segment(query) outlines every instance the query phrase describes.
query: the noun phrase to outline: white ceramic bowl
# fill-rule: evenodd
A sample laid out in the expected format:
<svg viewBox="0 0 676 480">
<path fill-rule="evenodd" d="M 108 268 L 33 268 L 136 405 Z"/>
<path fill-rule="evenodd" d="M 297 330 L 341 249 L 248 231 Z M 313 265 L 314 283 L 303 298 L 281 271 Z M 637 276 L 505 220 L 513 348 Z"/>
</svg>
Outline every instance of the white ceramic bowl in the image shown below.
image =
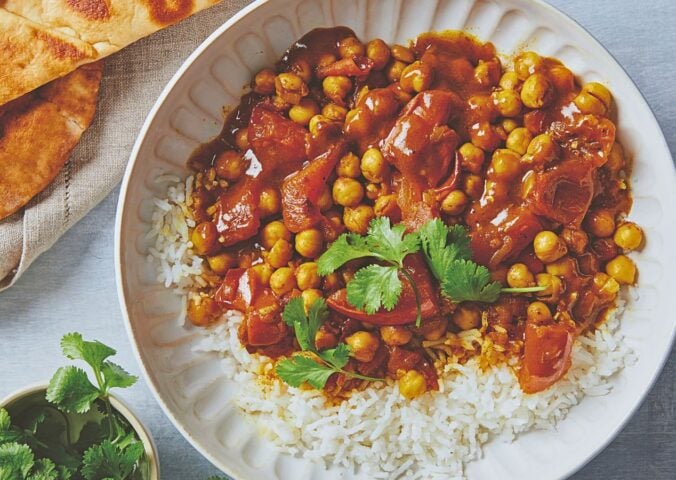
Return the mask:
<svg viewBox="0 0 676 480">
<path fill-rule="evenodd" d="M 125 418 L 137 434 L 144 447 L 149 468 L 148 476 L 148 480 L 159 480 L 160 476 L 159 459 L 154 441 L 143 424 L 125 402 L 110 394 L 110 400 L 111 406 Z M 11 407 L 33 396 L 40 394 L 46 394 L 48 382 L 42 382 L 27 386 L 10 394 L 4 398 L 0 400 L 0 408 L 11 409 Z"/>
<path fill-rule="evenodd" d="M 528 0 L 279 0 L 256 2 L 225 23 L 192 54 L 164 90 L 147 119 L 134 148 L 123 183 L 117 218 L 116 258 L 118 287 L 127 328 L 150 386 L 169 418 L 193 445 L 223 471 L 238 479 L 277 479 L 346 478 L 339 469 L 322 472 L 318 466 L 276 452 L 270 444 L 260 438 L 229 400 L 239 388 L 221 372 L 217 355 L 192 353 L 191 347 L 197 340 L 195 333 L 182 328 L 177 321 L 180 300 L 156 281 L 155 268 L 146 261 L 148 244 L 144 237 L 150 226 L 153 196 L 166 195 L 154 180 L 163 171 L 186 176 L 185 162 L 194 148 L 221 131 L 223 106 L 236 104 L 243 87 L 258 69 L 271 65 L 290 44 L 311 28 L 347 24 L 363 39 L 380 37 L 389 42 L 404 42 L 428 30 L 465 29 L 492 43 L 505 55 L 522 46 L 560 59 L 584 81 L 598 80 L 607 84 L 614 93 L 619 115 L 619 138 L 635 163 L 632 182 L 635 194 L 631 217 L 646 229 L 647 245 L 636 257 L 641 277 L 622 322 L 622 330 L 639 361 L 617 377 L 610 395 L 584 399 L 555 430 L 528 433 L 512 444 L 489 443 L 484 458 L 468 468 L 470 478 L 500 477 L 549 479 L 565 477 L 584 464 L 612 440 L 648 392 L 669 353 L 674 333 L 674 317 L 669 302 L 676 280 L 676 249 L 667 247 L 676 235 L 676 179 L 671 157 L 654 116 L 631 80 L 603 47 L 573 21 L 543 2 Z M 556 462 L 551 462 L 551 453 L 556 451 Z"/>
</svg>

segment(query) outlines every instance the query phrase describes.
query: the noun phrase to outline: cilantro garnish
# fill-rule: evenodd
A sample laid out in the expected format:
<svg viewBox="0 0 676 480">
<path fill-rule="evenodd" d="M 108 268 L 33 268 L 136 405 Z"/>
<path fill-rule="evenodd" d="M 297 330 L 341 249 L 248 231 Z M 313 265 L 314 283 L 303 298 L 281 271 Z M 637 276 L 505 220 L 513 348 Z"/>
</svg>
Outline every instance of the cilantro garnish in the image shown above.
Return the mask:
<svg viewBox="0 0 676 480">
<path fill-rule="evenodd" d="M 61 342 L 62 351 L 68 359 L 84 361 L 91 369 L 95 382 L 91 382 L 85 370 L 72 365 L 59 368 L 52 377 L 44 399 L 49 403 L 32 405 L 22 410 L 20 418 L 12 419 L 6 410 L 0 408 L 0 480 L 67 480 L 74 478 L 89 480 L 139 480 L 144 459 L 144 448 L 133 429 L 123 417 L 112 409 L 109 400 L 110 388 L 125 388 L 134 384 L 138 379 L 107 359 L 116 354 L 115 350 L 97 341 L 85 341 L 78 332 L 64 335 Z"/>
<path fill-rule="evenodd" d="M 388 217 L 378 217 L 371 221 L 366 237 L 361 237 L 355 234 L 342 234 L 318 260 L 318 274 L 328 275 L 349 261 L 360 258 L 371 257 L 380 262 L 363 268 L 357 271 L 354 278 L 347 286 L 347 302 L 371 315 L 383 307 L 387 310 L 392 310 L 399 301 L 402 289 L 400 274 L 405 277 L 410 284 L 416 297 L 417 303 L 416 325 L 419 325 L 422 319 L 419 292 L 410 274 L 403 264 L 406 255 L 420 251 L 420 239 L 417 232 L 405 234 L 405 225 L 392 226 Z"/>
<path fill-rule="evenodd" d="M 460 225 L 447 226 L 441 219 L 435 219 L 427 222 L 416 232 L 406 234 L 404 225 L 391 226 L 388 217 L 378 217 L 371 222 L 366 237 L 351 233 L 341 235 L 318 260 L 318 271 L 320 275 L 330 274 L 351 260 L 370 257 L 376 262 L 358 270 L 346 287 L 347 302 L 371 315 L 383 307 L 388 311 L 395 308 L 401 296 L 402 286 L 400 275 L 409 281 L 415 294 L 418 308 L 416 326 L 420 326 L 421 318 L 419 292 L 412 277 L 404 265 L 406 255 L 422 251 L 430 271 L 439 282 L 442 294 L 454 302 L 471 301 L 490 303 L 497 301 L 501 293 L 525 293 L 541 291 L 544 287 L 504 288 L 499 282 L 491 281 L 490 273 L 487 268 L 472 261 L 472 253 L 470 239 L 466 229 Z"/>
<path fill-rule="evenodd" d="M 323 299 L 318 299 L 310 306 L 306 315 L 302 297 L 297 297 L 290 300 L 284 309 L 282 317 L 285 323 L 293 328 L 299 345 L 304 353 L 298 354 L 278 362 L 276 368 L 277 375 L 285 382 L 294 387 L 299 387 L 302 383 L 307 383 L 317 389 L 322 389 L 332 374 L 339 373 L 355 378 L 372 381 L 379 381 L 380 379 L 364 376 L 354 372 L 342 370 L 349 361 L 350 347 L 342 342 L 337 347 L 320 351 L 316 348 L 315 339 L 317 332 L 330 313 Z"/>
</svg>

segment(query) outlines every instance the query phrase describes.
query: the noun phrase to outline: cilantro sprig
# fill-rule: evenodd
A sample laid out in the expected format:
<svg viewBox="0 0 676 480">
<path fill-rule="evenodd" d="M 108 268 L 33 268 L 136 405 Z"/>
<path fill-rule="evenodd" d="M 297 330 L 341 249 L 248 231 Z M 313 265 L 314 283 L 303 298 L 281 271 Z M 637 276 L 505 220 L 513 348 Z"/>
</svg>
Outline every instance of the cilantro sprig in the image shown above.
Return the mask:
<svg viewBox="0 0 676 480">
<path fill-rule="evenodd" d="M 472 251 L 468 231 L 461 225 L 448 226 L 438 218 L 426 223 L 416 232 L 406 234 L 404 225 L 391 226 L 388 217 L 379 217 L 371 222 L 366 237 L 351 233 L 341 235 L 318 260 L 318 274 L 328 275 L 352 260 L 363 258 L 371 258 L 376 262 L 359 269 L 346 287 L 348 303 L 371 315 L 381 308 L 392 310 L 398 304 L 402 290 L 401 275 L 411 284 L 417 303 L 416 327 L 421 323 L 421 302 L 418 288 L 404 264 L 405 256 L 422 250 L 427 264 L 432 274 L 439 282 L 442 294 L 454 302 L 473 301 L 492 303 L 498 300 L 501 293 L 525 293 L 541 291 L 544 287 L 504 288 L 499 282 L 493 281 L 487 268 L 472 261 Z"/>
<path fill-rule="evenodd" d="M 442 294 L 454 302 L 471 301 L 490 303 L 497 301 L 501 293 L 524 293 L 541 291 L 545 287 L 503 288 L 499 281 L 491 281 L 490 271 L 486 267 L 473 262 L 469 236 L 466 229 L 460 225 L 448 226 L 440 219 L 435 219 L 426 223 L 419 231 L 423 253 L 432 273 L 440 283 Z"/>
<path fill-rule="evenodd" d="M 69 359 L 82 361 L 91 368 L 95 382 L 91 382 L 85 370 L 74 365 L 59 368 L 52 377 L 45 396 L 46 403 L 37 403 L 23 409 L 14 421 L 6 410 L 0 408 L 0 479 L 37 480 L 108 480 L 141 480 L 145 467 L 144 448 L 133 428 L 110 404 L 109 397 L 111 388 L 125 388 L 134 384 L 138 379 L 108 359 L 117 353 L 113 348 L 96 341 L 85 341 L 79 333 L 69 333 L 62 338 L 61 347 L 64 355 Z"/>
<path fill-rule="evenodd" d="M 403 287 L 399 275 L 404 276 L 411 286 L 416 298 L 417 310 L 416 325 L 420 324 L 422 317 L 419 291 L 412 277 L 404 265 L 405 256 L 420 251 L 420 236 L 415 232 L 406 234 L 404 224 L 392 226 L 388 217 L 379 217 L 371 221 L 366 237 L 362 237 L 353 233 L 341 235 L 318 260 L 318 274 L 328 275 L 351 260 L 370 257 L 379 262 L 360 269 L 356 272 L 354 278 L 346 287 L 347 299 L 350 304 L 371 315 L 381 308 L 391 311 L 398 303 Z"/>
<path fill-rule="evenodd" d="M 294 387 L 307 383 L 317 389 L 323 389 L 331 375 L 338 373 L 351 377 L 369 381 L 378 381 L 382 379 L 368 377 L 354 372 L 343 370 L 348 363 L 351 352 L 350 347 L 344 343 L 338 344 L 335 348 L 320 350 L 316 348 L 315 340 L 317 332 L 329 315 L 329 311 L 323 299 L 318 299 L 311 304 L 306 315 L 303 301 L 301 297 L 297 297 L 290 300 L 283 311 L 282 317 L 285 323 L 293 328 L 297 341 L 303 352 L 277 362 L 276 372 L 280 379 Z"/>
</svg>

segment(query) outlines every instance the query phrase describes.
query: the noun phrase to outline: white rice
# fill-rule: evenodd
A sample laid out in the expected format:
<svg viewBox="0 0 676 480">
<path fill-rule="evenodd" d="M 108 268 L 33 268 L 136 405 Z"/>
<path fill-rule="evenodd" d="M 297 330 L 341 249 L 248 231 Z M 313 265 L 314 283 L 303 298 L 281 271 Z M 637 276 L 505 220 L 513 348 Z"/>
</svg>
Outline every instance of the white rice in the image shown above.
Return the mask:
<svg viewBox="0 0 676 480">
<path fill-rule="evenodd" d="M 237 336 L 237 326 L 241 320 L 241 314 L 231 311 L 219 325 L 201 331 L 205 337 L 198 346 L 199 350 L 220 352 L 224 371 L 243 389 L 234 402 L 257 423 L 262 433 L 282 451 L 329 466 L 338 465 L 375 479 L 440 479 L 463 478 L 464 464 L 480 457 L 482 445 L 493 438 L 511 442 L 517 434 L 533 429 L 550 429 L 586 395 L 604 395 L 611 391 L 611 377 L 635 360 L 619 331 L 619 318 L 623 305 L 619 305 L 600 329 L 577 340 L 573 348 L 572 365 L 565 377 L 546 391 L 531 395 L 523 394 L 511 368 L 506 365 L 495 366 L 486 371 L 480 369 L 476 357 L 464 365 L 449 364 L 440 382 L 440 391 L 427 393 L 411 401 L 400 396 L 395 382 L 370 386 L 366 390 L 352 393 L 348 399 L 337 405 L 327 405 L 321 392 L 292 388 L 278 380 L 259 382 L 259 373 L 274 367 L 270 359 L 248 353 L 241 345 Z M 160 180 L 169 184 L 167 199 L 156 199 L 150 236 L 155 237 L 154 247 L 149 250 L 149 258 L 157 264 L 158 280 L 185 297 L 184 308 L 189 290 L 200 283 L 203 267 L 201 259 L 192 252 L 187 230 L 195 224 L 188 216 L 186 200 L 190 198 L 192 177 L 183 183 L 176 177 L 165 176 Z"/>
</svg>

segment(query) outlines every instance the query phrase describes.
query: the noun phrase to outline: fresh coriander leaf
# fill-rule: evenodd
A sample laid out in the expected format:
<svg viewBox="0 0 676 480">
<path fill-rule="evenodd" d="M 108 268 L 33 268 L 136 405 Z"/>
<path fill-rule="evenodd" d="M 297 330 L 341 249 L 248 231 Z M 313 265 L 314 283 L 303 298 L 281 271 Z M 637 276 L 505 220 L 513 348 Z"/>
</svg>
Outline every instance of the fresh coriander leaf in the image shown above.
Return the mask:
<svg viewBox="0 0 676 480">
<path fill-rule="evenodd" d="M 354 233 L 341 234 L 320 257 L 317 262 L 318 264 L 318 274 L 322 276 L 328 275 L 349 261 L 361 258 L 373 256 L 373 254 L 369 249 L 364 238 Z"/>
<path fill-rule="evenodd" d="M 308 340 L 309 346 L 308 350 L 316 351 L 316 345 L 315 343 L 316 335 L 319 329 L 329 316 L 329 311 L 325 301 L 323 298 L 319 298 L 311 304 L 308 310 Z M 301 302 L 302 304 L 302 297 Z"/>
<path fill-rule="evenodd" d="M 452 263 L 456 260 L 469 260 L 472 254 L 469 237 L 464 227 L 457 225 L 449 227 L 440 219 L 434 219 L 423 225 L 419 231 L 423 252 L 426 258 L 428 264 L 434 276 L 439 280 L 441 280 Z"/>
<path fill-rule="evenodd" d="M 117 364 L 106 360 L 102 365 L 101 372 L 103 375 L 106 388 L 126 388 L 135 384 L 138 378 L 130 374 Z"/>
<path fill-rule="evenodd" d="M 368 248 L 382 258 L 401 266 L 404 258 L 409 254 L 414 253 L 420 250 L 420 240 L 417 233 L 405 234 L 406 227 L 402 224 L 392 226 L 388 217 L 384 216 L 373 219 L 370 223 L 366 240 Z"/>
<path fill-rule="evenodd" d="M 350 347 L 344 343 L 340 343 L 336 348 L 330 349 L 325 350 L 319 353 L 320 358 L 329 364 L 333 367 L 337 369 L 341 369 L 348 363 L 350 354 Z"/>
<path fill-rule="evenodd" d="M 357 271 L 352 281 L 349 282 L 346 288 L 348 302 L 357 308 L 364 311 L 369 314 L 373 314 L 383 306 L 388 310 L 392 310 L 398 302 L 402 289 L 402 284 L 398 274 L 398 268 L 395 266 L 385 266 L 373 264 L 363 268 Z"/>
<path fill-rule="evenodd" d="M 89 380 L 84 370 L 72 366 L 58 368 L 50 381 L 47 390 L 46 399 L 57 406 L 61 410 L 71 413 L 85 413 L 90 410 L 92 403 L 99 397 L 100 391 Z"/>
<path fill-rule="evenodd" d="M 308 319 L 305 313 L 304 304 L 301 297 L 297 297 L 290 300 L 287 304 L 282 314 L 282 318 L 286 324 L 293 328 L 298 342 L 302 350 L 307 350 L 312 348 L 314 344 L 310 337 Z"/>
<path fill-rule="evenodd" d="M 135 442 L 123 449 L 120 449 L 107 439 L 100 444 L 91 447 L 83 454 L 82 471 L 83 477 L 87 480 L 97 480 L 110 479 L 121 480 L 127 478 L 133 471 L 137 462 L 142 456 L 144 452 L 143 445 L 139 442 Z"/>
<path fill-rule="evenodd" d="M 26 478 L 34 464 L 34 454 L 27 445 L 12 442 L 0 445 L 0 480 L 21 480 Z"/>
<path fill-rule="evenodd" d="M 70 333 L 63 336 L 61 343 L 61 347 L 64 355 L 71 360 L 83 360 L 96 370 L 100 370 L 105 359 L 116 354 L 116 350 L 98 341 L 85 341 L 80 333 Z"/>
<path fill-rule="evenodd" d="M 55 464 L 49 459 L 40 459 L 36 461 L 28 480 L 60 480 L 60 475 Z"/>
<path fill-rule="evenodd" d="M 320 364 L 312 359 L 302 355 L 296 355 L 292 357 L 282 360 L 277 363 L 276 370 L 277 375 L 285 382 L 293 387 L 297 388 L 306 382 L 316 389 L 322 389 L 332 374 L 336 373 L 336 370 L 325 365 Z"/>
<path fill-rule="evenodd" d="M 19 442 L 22 440 L 22 434 L 16 427 L 12 426 L 10 417 L 8 412 L 4 408 L 0 408 L 0 444 Z"/>
<path fill-rule="evenodd" d="M 455 260 L 446 271 L 441 281 L 442 292 L 454 302 L 471 301 L 477 301 L 489 303 L 495 302 L 499 298 L 501 287 L 500 282 L 491 282 L 490 272 L 487 268 L 468 260 Z"/>
<path fill-rule="evenodd" d="M 0 408 L 0 431 L 5 431 L 10 429 L 11 425 L 11 419 L 6 409 L 2 408 Z"/>
</svg>

